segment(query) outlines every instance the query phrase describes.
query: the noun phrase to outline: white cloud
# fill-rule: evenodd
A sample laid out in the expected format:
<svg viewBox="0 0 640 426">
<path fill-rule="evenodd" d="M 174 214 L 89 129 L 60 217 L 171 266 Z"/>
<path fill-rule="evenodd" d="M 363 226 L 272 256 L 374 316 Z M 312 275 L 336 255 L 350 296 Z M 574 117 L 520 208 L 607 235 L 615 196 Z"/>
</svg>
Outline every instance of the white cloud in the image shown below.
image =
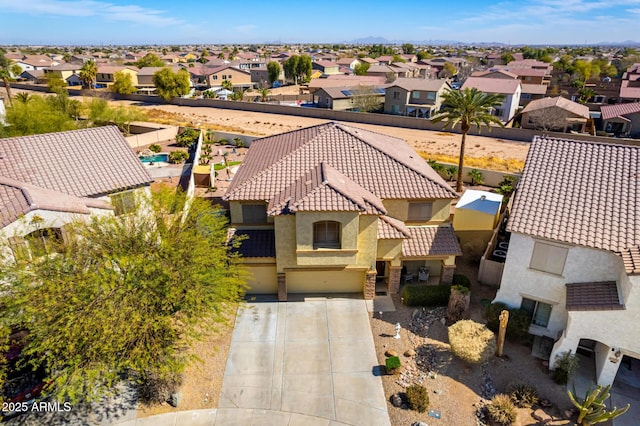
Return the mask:
<svg viewBox="0 0 640 426">
<path fill-rule="evenodd" d="M 166 12 L 142 7 L 135 5 L 118 5 L 106 2 L 90 0 L 31 0 L 27 2 L 23 2 L 12 0 L 0 0 L 0 8 L 4 12 L 20 13 L 34 15 L 47 15 L 89 17 L 101 17 L 107 20 L 124 21 L 155 26 L 174 25 L 182 22 L 181 20 L 165 16 Z"/>
</svg>

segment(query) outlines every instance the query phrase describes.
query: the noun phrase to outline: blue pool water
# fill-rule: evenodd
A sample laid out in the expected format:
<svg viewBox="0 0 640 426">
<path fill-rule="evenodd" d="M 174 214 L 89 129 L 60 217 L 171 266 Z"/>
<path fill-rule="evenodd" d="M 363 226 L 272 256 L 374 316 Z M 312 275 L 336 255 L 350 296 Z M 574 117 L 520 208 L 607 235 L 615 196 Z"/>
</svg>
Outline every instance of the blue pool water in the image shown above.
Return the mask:
<svg viewBox="0 0 640 426">
<path fill-rule="evenodd" d="M 168 162 L 168 154 L 155 154 L 157 155 L 147 156 L 143 156 L 139 157 L 142 163 L 163 162 Z"/>
</svg>

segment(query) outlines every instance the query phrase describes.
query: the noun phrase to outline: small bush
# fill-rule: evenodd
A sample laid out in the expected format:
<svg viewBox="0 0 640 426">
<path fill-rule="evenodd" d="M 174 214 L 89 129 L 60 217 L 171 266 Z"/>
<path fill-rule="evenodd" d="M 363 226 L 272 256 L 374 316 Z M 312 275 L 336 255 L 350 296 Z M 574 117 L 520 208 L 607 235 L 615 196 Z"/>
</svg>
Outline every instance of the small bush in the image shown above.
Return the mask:
<svg viewBox="0 0 640 426">
<path fill-rule="evenodd" d="M 427 390 L 424 386 L 414 384 L 406 388 L 407 401 L 410 408 L 417 411 L 421 413 L 425 412 L 429 406 L 429 398 Z"/>
<path fill-rule="evenodd" d="M 161 150 L 162 149 L 160 145 L 156 144 L 151 144 L 148 149 L 153 152 L 155 153 L 159 153 Z"/>
<path fill-rule="evenodd" d="M 471 282 L 469 278 L 465 275 L 461 274 L 454 274 L 453 276 L 452 285 L 455 285 L 465 287 L 469 289 L 471 289 Z"/>
<path fill-rule="evenodd" d="M 182 133 L 178 134 L 176 137 L 176 144 L 181 147 L 189 147 L 197 141 L 200 133 L 198 130 L 191 128 L 185 128 Z"/>
<path fill-rule="evenodd" d="M 495 354 L 496 346 L 495 335 L 491 330 L 487 329 L 485 325 L 469 320 L 462 320 L 457 322 L 448 328 L 449 341 L 452 353 L 453 353 L 467 363 L 478 364 L 484 362 L 491 356 Z"/>
<path fill-rule="evenodd" d="M 535 387 L 526 384 L 520 383 L 514 383 L 516 384 L 511 384 L 508 388 L 509 395 L 514 404 L 522 408 L 529 408 L 538 402 L 538 393 Z"/>
<path fill-rule="evenodd" d="M 148 373 L 143 379 L 140 384 L 138 393 L 139 397 L 143 402 L 155 404 L 167 402 L 172 394 L 177 392 L 183 381 L 183 377 L 181 374 L 173 373 L 165 375 L 161 375 L 154 373 Z"/>
<path fill-rule="evenodd" d="M 556 383 L 561 384 L 567 384 L 569 380 L 573 375 L 577 369 L 579 365 L 579 359 L 576 355 L 571 353 L 571 351 L 567 351 L 556 356 L 555 370 L 553 371 L 552 378 Z"/>
<path fill-rule="evenodd" d="M 499 328 L 499 316 L 503 310 L 508 309 L 507 305 L 501 302 L 496 302 L 490 304 L 486 310 L 485 315 L 487 320 L 486 327 L 493 331 L 497 332 Z"/>
<path fill-rule="evenodd" d="M 401 362 L 399 357 L 397 356 L 391 356 L 386 358 L 385 363 L 385 367 L 387 371 L 389 374 L 393 374 L 394 371 L 401 367 Z"/>
<path fill-rule="evenodd" d="M 180 151 L 174 151 L 170 153 L 168 159 L 170 163 L 175 163 L 173 164 L 181 163 L 185 161 L 189 158 L 189 154 L 187 152 L 179 150 Z"/>
<path fill-rule="evenodd" d="M 451 286 L 447 285 L 427 286 L 429 285 L 407 285 L 403 287 L 402 295 L 405 305 L 410 306 L 447 306 L 450 296 Z"/>
<path fill-rule="evenodd" d="M 508 426 L 514 424 L 517 418 L 517 413 L 515 405 L 511 400 L 509 396 L 504 394 L 497 394 L 487 406 L 487 411 L 491 420 L 496 423 L 503 426 Z"/>
<path fill-rule="evenodd" d="M 518 308 L 510 308 L 502 302 L 494 302 L 486 310 L 487 327 L 492 331 L 497 332 L 499 328 L 499 317 L 503 309 L 509 311 L 509 318 L 506 333 L 506 337 L 510 340 L 521 341 L 529 336 L 529 328 L 531 321 L 531 315 L 527 312 Z"/>
</svg>

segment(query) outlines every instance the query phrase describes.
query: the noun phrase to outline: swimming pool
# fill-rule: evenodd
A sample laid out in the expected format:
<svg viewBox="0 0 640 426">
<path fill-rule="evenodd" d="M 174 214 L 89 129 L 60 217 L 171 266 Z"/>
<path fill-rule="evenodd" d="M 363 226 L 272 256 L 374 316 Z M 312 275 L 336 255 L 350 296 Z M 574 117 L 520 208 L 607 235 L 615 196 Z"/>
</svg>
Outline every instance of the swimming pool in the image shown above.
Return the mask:
<svg viewBox="0 0 640 426">
<path fill-rule="evenodd" d="M 142 163 L 147 163 L 164 162 L 168 162 L 168 154 L 154 154 L 156 155 L 148 156 L 140 156 L 139 158 Z"/>
</svg>

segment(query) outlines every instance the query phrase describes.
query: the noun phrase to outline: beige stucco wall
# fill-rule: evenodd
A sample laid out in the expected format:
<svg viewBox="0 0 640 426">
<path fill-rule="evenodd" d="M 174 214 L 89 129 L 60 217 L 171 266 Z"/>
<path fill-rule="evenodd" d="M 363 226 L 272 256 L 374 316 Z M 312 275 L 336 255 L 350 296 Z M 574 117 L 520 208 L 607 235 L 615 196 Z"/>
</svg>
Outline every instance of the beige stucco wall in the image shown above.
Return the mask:
<svg viewBox="0 0 640 426">
<path fill-rule="evenodd" d="M 487 230 L 492 231 L 496 224 L 499 216 L 499 212 L 493 215 L 470 209 L 456 208 L 453 221 L 453 226 L 456 231 L 470 231 Z"/>
<path fill-rule="evenodd" d="M 279 215 L 274 218 L 274 225 L 277 260 L 277 273 L 283 273 L 285 268 L 295 267 L 297 265 L 296 244 L 296 224 L 295 215 Z"/>
<path fill-rule="evenodd" d="M 384 199 L 383 203 L 386 209 L 388 215 L 401 221 L 406 222 L 408 218 L 409 201 L 421 202 L 421 201 L 433 203 L 431 221 L 419 224 L 435 224 L 449 221 L 451 200 L 449 199 L 421 200 L 410 200 Z"/>
<path fill-rule="evenodd" d="M 296 239 L 297 249 L 306 251 L 313 250 L 313 223 L 320 221 L 336 221 L 341 223 L 341 250 L 356 250 L 357 246 L 359 229 L 358 220 L 359 216 L 357 212 L 298 212 L 295 216 Z"/>
<path fill-rule="evenodd" d="M 374 215 L 360 215 L 358 220 L 359 224 L 359 229 L 357 247 L 358 251 L 357 256 L 357 265 L 364 266 L 375 266 L 377 255 L 377 229 L 378 217 Z"/>
<path fill-rule="evenodd" d="M 517 307 L 521 305 L 522 297 L 532 298 L 553 305 L 548 327 L 532 326 L 530 330 L 533 334 L 550 336 L 555 339 L 567 326 L 568 315 L 565 308 L 566 300 L 566 283 L 609 281 L 618 281 L 623 294 L 627 285 L 619 281 L 621 277 L 622 260 L 617 256 L 610 252 L 577 246 L 570 246 L 566 260 L 564 270 L 561 276 L 534 270 L 529 268 L 535 241 L 541 241 L 522 234 L 512 232 L 500 287 L 494 300 L 503 302 L 510 306 Z M 598 311 L 597 313 L 591 312 L 573 313 L 579 317 L 592 316 L 596 318 L 603 318 L 614 312 L 626 312 L 624 311 Z"/>
<path fill-rule="evenodd" d="M 400 266 L 401 264 L 400 258 L 402 251 L 402 239 L 381 239 L 377 241 L 377 259 L 391 261 L 391 266 Z"/>
</svg>

